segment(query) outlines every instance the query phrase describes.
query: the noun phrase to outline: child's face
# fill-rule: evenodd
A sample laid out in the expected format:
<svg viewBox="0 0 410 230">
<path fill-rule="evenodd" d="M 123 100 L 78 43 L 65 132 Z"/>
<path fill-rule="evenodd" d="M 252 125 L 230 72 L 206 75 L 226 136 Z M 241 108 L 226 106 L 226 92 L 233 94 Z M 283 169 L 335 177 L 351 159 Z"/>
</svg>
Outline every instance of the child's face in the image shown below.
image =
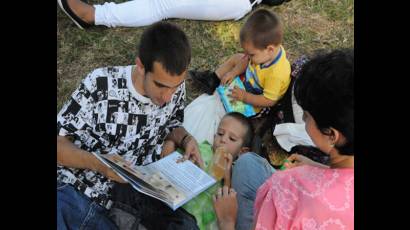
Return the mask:
<svg viewBox="0 0 410 230">
<path fill-rule="evenodd" d="M 213 147 L 214 152 L 218 147 L 224 147 L 227 151 L 227 152 L 232 154 L 234 158 L 239 154 L 242 148 L 244 141 L 244 137 L 246 133 L 246 129 L 244 125 L 242 125 L 239 121 L 232 117 L 226 115 L 221 121 L 218 127 L 217 133 L 215 135 Z"/>
<path fill-rule="evenodd" d="M 251 63 L 257 65 L 262 64 L 266 64 L 273 59 L 274 52 L 275 48 L 273 45 L 271 45 L 264 49 L 259 49 L 253 46 L 252 42 L 242 42 L 241 45 L 246 55 L 248 55 L 251 61 Z"/>
</svg>

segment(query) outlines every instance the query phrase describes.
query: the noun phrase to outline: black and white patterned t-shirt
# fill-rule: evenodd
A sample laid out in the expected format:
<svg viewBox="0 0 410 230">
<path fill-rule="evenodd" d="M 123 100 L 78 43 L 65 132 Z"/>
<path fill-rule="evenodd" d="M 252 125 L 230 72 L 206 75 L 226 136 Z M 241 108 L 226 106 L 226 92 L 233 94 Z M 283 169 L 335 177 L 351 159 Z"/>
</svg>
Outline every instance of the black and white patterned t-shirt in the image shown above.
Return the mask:
<svg viewBox="0 0 410 230">
<path fill-rule="evenodd" d="M 172 97 L 170 102 L 161 107 L 152 103 L 150 99 L 139 94 L 133 86 L 131 78 L 132 66 L 116 66 L 96 69 L 85 78 L 58 114 L 57 119 L 57 135 L 73 137 L 75 145 L 84 150 L 102 154 L 118 154 L 134 164 L 141 165 L 148 164 L 159 159 L 163 142 L 167 134 L 174 128 L 182 126 L 185 97 L 185 83 L 181 84 Z M 110 195 L 113 183 L 101 174 L 87 169 L 75 169 L 57 165 L 57 181 L 71 184 L 77 189 L 106 208 L 110 207 Z"/>
</svg>

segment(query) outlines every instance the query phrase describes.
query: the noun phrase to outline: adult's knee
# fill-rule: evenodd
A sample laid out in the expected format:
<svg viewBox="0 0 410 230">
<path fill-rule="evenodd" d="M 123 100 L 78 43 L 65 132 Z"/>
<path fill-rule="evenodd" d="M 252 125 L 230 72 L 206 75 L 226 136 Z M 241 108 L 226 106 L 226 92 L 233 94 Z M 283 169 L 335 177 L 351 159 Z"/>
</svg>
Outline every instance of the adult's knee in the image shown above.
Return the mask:
<svg viewBox="0 0 410 230">
<path fill-rule="evenodd" d="M 237 173 L 245 174 L 249 177 L 253 177 L 254 174 L 259 175 L 261 174 L 265 176 L 268 175 L 269 177 L 272 173 L 272 170 L 269 164 L 266 159 L 257 154 L 252 152 L 248 152 L 241 155 L 239 157 L 236 161 L 233 170 Z"/>
<path fill-rule="evenodd" d="M 272 169 L 267 161 L 263 158 L 255 153 L 245 153 L 238 158 L 233 167 L 232 178 L 232 186 L 237 192 L 241 196 L 243 196 L 248 199 L 255 199 L 256 193 L 258 188 L 270 177 L 272 173 Z"/>
<path fill-rule="evenodd" d="M 89 199 L 84 196 L 72 186 L 68 184 L 57 185 L 57 220 L 59 227 L 61 224 L 61 229 L 65 228 L 62 226 L 70 226 L 69 229 L 74 229 L 82 224 L 83 219 L 86 217 L 90 208 L 91 202 Z"/>
</svg>

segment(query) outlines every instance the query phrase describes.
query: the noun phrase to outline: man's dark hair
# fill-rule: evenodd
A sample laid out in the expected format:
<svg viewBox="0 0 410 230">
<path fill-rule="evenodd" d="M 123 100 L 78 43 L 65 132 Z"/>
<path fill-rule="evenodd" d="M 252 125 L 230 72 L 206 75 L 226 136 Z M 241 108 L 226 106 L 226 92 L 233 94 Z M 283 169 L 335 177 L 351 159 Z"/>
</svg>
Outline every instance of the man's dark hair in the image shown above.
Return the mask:
<svg viewBox="0 0 410 230">
<path fill-rule="evenodd" d="M 261 49 L 265 49 L 269 45 L 274 45 L 276 46 L 282 43 L 283 35 L 283 29 L 280 21 L 277 15 L 270 11 L 265 9 L 261 9 L 254 12 L 247 20 L 241 29 L 240 34 L 240 38 L 241 42 L 251 42 L 255 48 Z"/>
<path fill-rule="evenodd" d="M 346 139 L 346 143 L 342 146 L 334 146 L 343 155 L 350 155 L 354 154 L 354 94 L 353 90 L 354 84 L 354 55 L 352 50 L 336 50 L 326 54 L 320 54 L 313 58 L 304 65 L 295 83 L 294 91 L 297 102 L 303 109 L 311 114 L 315 121 L 320 131 L 324 134 L 329 134 L 329 128 L 333 128 L 341 132 Z"/>
<path fill-rule="evenodd" d="M 187 37 L 183 31 L 176 25 L 166 22 L 157 22 L 149 27 L 143 32 L 138 49 L 139 56 L 146 72 L 152 72 L 153 68 L 153 63 L 156 61 L 161 63 L 166 72 L 172 75 L 180 75 L 187 69 L 191 59 L 191 48 Z"/>
<path fill-rule="evenodd" d="M 245 128 L 246 129 L 245 134 L 245 136 L 243 137 L 244 143 L 243 141 L 242 147 L 247 147 L 251 148 L 253 137 L 254 133 L 252 124 L 249 118 L 238 112 L 229 112 L 231 113 L 227 113 L 224 117 L 226 117 L 228 116 L 233 118 L 240 122 Z"/>
</svg>

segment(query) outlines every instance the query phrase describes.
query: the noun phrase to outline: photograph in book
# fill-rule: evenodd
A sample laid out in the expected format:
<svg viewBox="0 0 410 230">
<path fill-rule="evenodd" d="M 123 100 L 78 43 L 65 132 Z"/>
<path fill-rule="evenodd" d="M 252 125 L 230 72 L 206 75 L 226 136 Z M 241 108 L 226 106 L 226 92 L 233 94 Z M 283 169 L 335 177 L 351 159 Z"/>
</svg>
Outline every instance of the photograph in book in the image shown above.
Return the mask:
<svg viewBox="0 0 410 230">
<path fill-rule="evenodd" d="M 151 190 L 159 195 L 164 196 L 166 200 L 171 201 L 174 203 L 178 203 L 186 199 L 186 195 L 181 191 L 180 191 L 168 181 L 165 178 L 160 172 L 153 172 L 151 175 L 143 170 L 137 170 L 133 167 L 120 156 L 112 154 L 110 155 L 104 155 L 104 157 L 113 163 L 125 170 L 133 176 L 130 179 L 139 183 L 139 185 Z M 133 178 L 134 175 L 137 178 Z M 143 167 L 138 167 L 141 169 Z"/>
</svg>

